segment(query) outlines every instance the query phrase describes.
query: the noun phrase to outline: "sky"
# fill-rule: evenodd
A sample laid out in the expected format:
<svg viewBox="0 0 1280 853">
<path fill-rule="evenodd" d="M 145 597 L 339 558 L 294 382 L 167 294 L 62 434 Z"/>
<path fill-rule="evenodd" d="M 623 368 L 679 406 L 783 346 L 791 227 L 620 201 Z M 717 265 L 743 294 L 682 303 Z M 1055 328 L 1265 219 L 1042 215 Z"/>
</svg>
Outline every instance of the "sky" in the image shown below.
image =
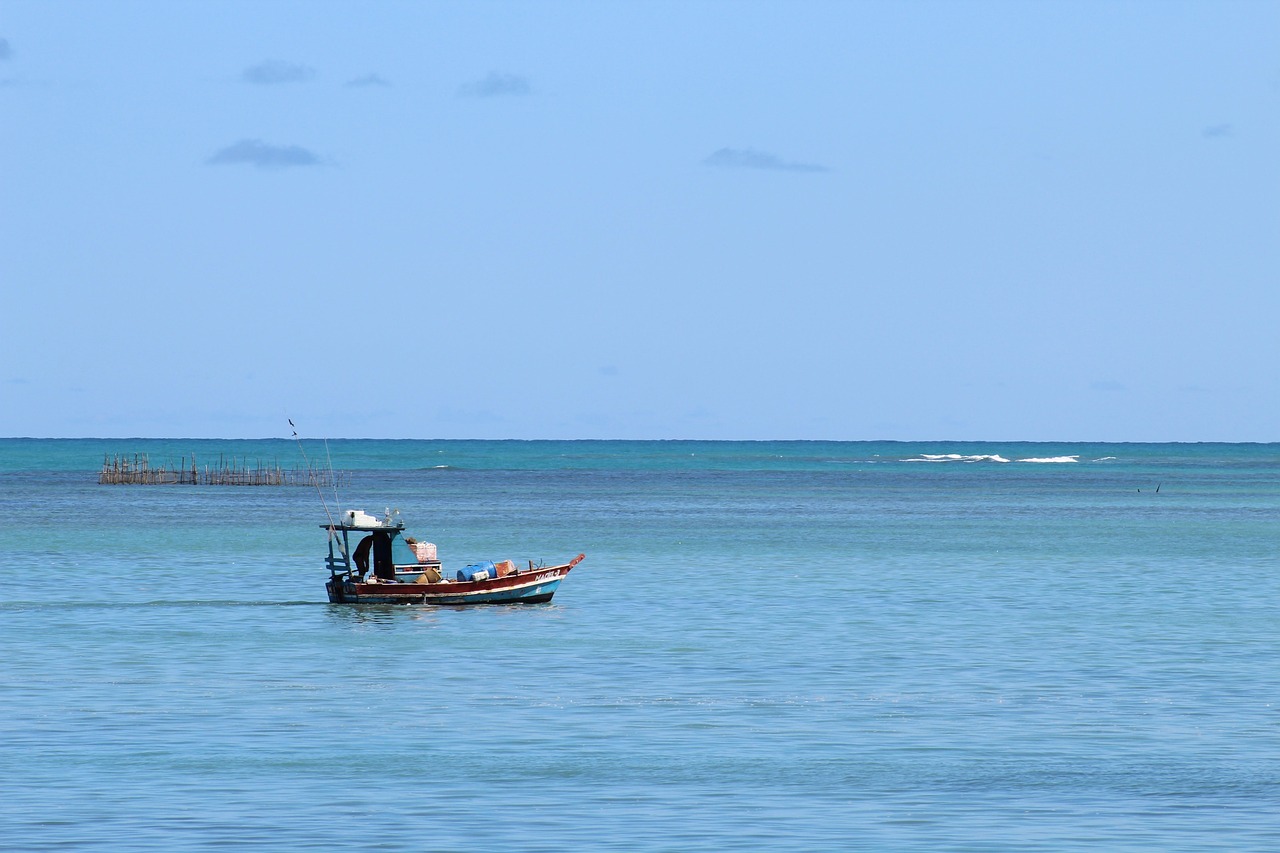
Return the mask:
<svg viewBox="0 0 1280 853">
<path fill-rule="evenodd" d="M 1148 441 L 1280 441 L 1280 2 L 912 2 L 259 2 L 0 1 L 0 437 L 290 437 L 290 417 L 304 437 Z"/>
</svg>

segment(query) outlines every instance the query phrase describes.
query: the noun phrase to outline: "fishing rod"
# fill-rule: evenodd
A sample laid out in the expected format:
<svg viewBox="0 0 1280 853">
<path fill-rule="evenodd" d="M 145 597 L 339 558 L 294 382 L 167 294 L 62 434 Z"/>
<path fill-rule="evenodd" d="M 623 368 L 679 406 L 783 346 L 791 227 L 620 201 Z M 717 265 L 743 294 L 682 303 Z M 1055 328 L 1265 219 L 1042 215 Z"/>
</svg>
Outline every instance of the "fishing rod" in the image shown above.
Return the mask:
<svg viewBox="0 0 1280 853">
<path fill-rule="evenodd" d="M 292 435 L 298 445 L 308 471 L 309 477 L 315 486 L 330 525 L 331 537 L 336 526 L 326 501 L 318 479 L 311 476 L 312 470 L 310 463 L 293 421 L 287 418 L 289 424 L 293 431 Z M 341 509 L 338 505 L 336 479 L 333 475 L 331 459 L 330 457 L 330 478 L 335 479 L 334 486 L 335 507 Z M 327 440 L 325 441 L 326 453 L 328 452 Z"/>
<path fill-rule="evenodd" d="M 324 440 L 324 444 L 335 504 L 335 508 L 341 513 L 341 506 L 338 494 L 338 479 L 334 471 L 330 452 L 327 437 Z"/>
</svg>

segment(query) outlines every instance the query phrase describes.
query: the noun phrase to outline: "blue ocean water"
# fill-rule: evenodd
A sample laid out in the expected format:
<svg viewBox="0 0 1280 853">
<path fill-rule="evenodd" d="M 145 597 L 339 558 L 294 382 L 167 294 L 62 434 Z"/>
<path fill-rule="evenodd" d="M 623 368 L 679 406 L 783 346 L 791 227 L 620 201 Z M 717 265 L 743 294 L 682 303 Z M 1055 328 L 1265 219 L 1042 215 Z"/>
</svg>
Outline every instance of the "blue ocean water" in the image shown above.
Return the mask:
<svg viewBox="0 0 1280 853">
<path fill-rule="evenodd" d="M 353 849 L 358 850 L 1272 850 L 1280 847 L 1280 445 L 930 443 L 306 441 L 306 457 L 348 473 L 336 498 L 343 508 L 399 509 L 411 532 L 438 545 L 446 568 L 484 559 L 561 561 L 587 553 L 550 605 L 466 609 L 329 605 L 324 598 L 324 499 L 333 509 L 335 494 L 302 487 L 98 486 L 97 469 L 110 453 L 302 465 L 294 443 L 142 440 L 0 440 L 0 649 L 0 843 L 13 850 Z"/>
</svg>

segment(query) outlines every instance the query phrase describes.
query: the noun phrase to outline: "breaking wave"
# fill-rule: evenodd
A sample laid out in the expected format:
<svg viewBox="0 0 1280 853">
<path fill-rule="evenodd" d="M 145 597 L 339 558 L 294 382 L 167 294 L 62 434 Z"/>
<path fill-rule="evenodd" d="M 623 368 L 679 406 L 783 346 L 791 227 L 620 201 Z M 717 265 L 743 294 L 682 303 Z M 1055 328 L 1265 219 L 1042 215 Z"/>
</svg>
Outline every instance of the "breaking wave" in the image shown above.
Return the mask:
<svg viewBox="0 0 1280 853">
<path fill-rule="evenodd" d="M 970 455 L 954 453 L 948 454 L 922 454 L 918 456 L 901 460 L 905 462 L 958 463 L 1007 463 L 1011 460 L 998 454 L 980 454 Z M 1068 455 L 1064 456 L 1019 458 L 1011 461 L 1022 463 L 1053 464 L 1076 463 L 1080 461 L 1079 455 Z"/>
<path fill-rule="evenodd" d="M 1008 463 L 1010 460 L 996 454 L 984 455 L 940 454 L 921 454 L 920 456 L 904 460 L 906 462 L 964 462 L 969 463 L 980 462 Z"/>
</svg>

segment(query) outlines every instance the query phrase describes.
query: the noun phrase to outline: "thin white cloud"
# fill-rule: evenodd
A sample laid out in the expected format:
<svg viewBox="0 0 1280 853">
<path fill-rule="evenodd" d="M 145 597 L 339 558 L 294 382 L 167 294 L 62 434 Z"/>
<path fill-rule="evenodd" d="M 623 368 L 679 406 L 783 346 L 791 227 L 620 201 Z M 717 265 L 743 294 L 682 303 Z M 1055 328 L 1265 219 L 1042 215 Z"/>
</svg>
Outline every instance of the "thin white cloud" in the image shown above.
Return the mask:
<svg viewBox="0 0 1280 853">
<path fill-rule="evenodd" d="M 348 87 L 362 88 L 373 87 L 391 87 L 391 83 L 380 75 L 376 73 L 372 73 L 347 81 L 344 85 Z"/>
<path fill-rule="evenodd" d="M 272 145 L 257 139 L 243 139 L 216 152 L 205 161 L 207 165 L 250 165 L 263 169 L 278 170 L 292 167 L 320 165 L 321 159 L 308 149 L 294 145 Z"/>
<path fill-rule="evenodd" d="M 492 72 L 482 80 L 465 84 L 460 87 L 458 92 L 460 96 L 481 98 L 511 96 L 524 96 L 532 93 L 532 88 L 528 79 L 520 75 L 505 73 Z"/>
<path fill-rule="evenodd" d="M 315 77 L 315 70 L 305 65 L 276 60 L 268 60 L 245 69 L 242 76 L 246 82 L 256 85 L 273 85 L 309 81 Z"/>
<path fill-rule="evenodd" d="M 787 161 L 773 154 L 752 149 L 735 149 L 726 147 L 716 151 L 704 159 L 703 163 L 709 166 L 725 168 L 817 173 L 830 171 L 827 167 L 815 164 Z"/>
</svg>

